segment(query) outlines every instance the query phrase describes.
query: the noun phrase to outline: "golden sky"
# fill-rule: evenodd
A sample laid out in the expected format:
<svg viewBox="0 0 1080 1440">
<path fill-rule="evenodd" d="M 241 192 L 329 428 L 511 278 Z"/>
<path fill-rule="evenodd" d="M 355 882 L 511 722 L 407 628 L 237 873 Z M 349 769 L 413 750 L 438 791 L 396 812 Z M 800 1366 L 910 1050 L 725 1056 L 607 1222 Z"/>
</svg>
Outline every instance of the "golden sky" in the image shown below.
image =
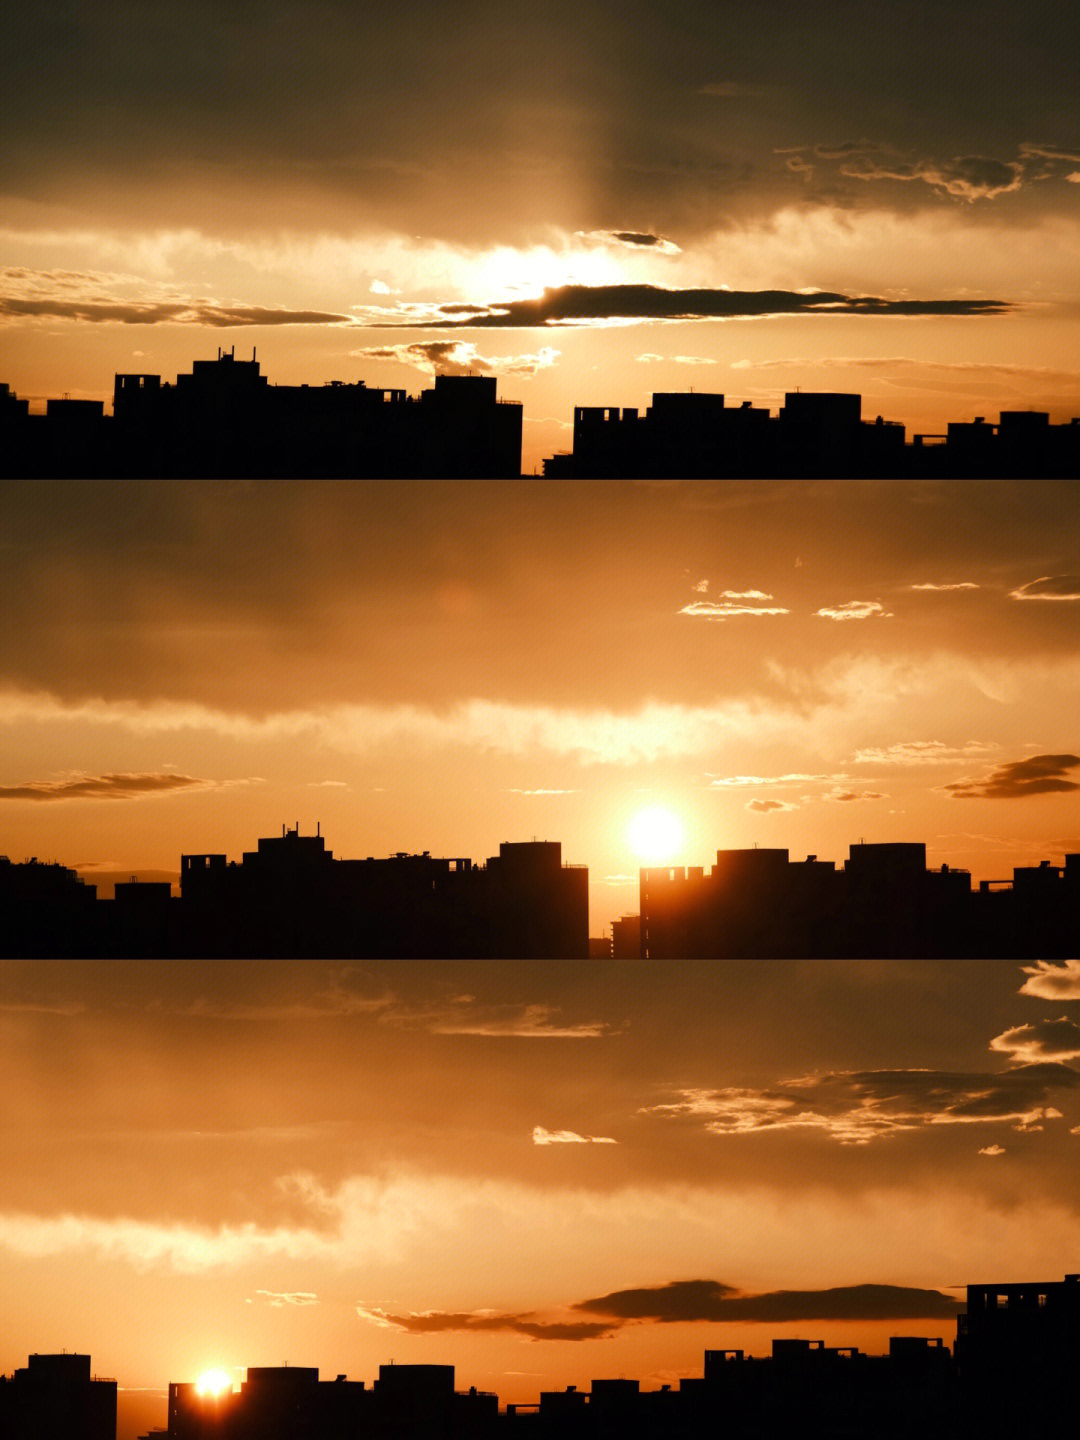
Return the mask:
<svg viewBox="0 0 1080 1440">
<path fill-rule="evenodd" d="M 854 0 L 804 7 L 773 3 L 544 4 L 464 0 L 449 18 L 432 0 L 410 0 L 375 18 L 337 2 L 221 6 L 165 1 L 142 6 L 14 5 L 4 58 L 0 261 L 3 379 L 38 405 L 51 394 L 111 397 L 114 372 L 157 372 L 169 380 L 220 345 L 257 346 L 265 374 L 280 384 L 340 379 L 421 390 L 437 371 L 486 370 L 499 376 L 501 394 L 525 404 L 525 473 L 567 443 L 574 404 L 645 405 L 655 390 L 710 389 L 775 409 L 788 388 L 859 390 L 866 409 L 923 432 L 1005 408 L 1046 408 L 1057 423 L 1080 411 L 1077 350 L 1080 140 L 1073 100 L 1077 17 L 1065 4 L 954 3 L 901 0 L 882 17 Z M 558 294 L 531 317 L 513 306 L 568 287 L 602 318 L 581 324 Z M 816 290 L 842 297 L 829 314 L 793 314 Z M 919 312 L 865 314 L 866 299 Z M 746 297 L 732 318 L 673 318 L 721 316 L 733 292 Z M 697 302 L 674 303 L 669 292 L 688 290 Z"/>
<path fill-rule="evenodd" d="M 702 1349 L 738 1346 L 766 1354 L 774 1334 L 802 1334 L 883 1351 L 891 1333 L 952 1335 L 963 1284 L 1059 1277 L 1075 1240 L 1079 1115 L 1078 966 L 995 962 L 778 962 L 639 964 L 4 963 L 0 968 L 0 1086 L 5 1164 L 0 1182 L 0 1256 L 4 1277 L 3 1370 L 24 1362 L 28 1350 L 90 1349 L 97 1371 L 119 1377 L 123 1415 L 155 1418 L 167 1380 L 286 1361 L 371 1380 L 381 1362 L 456 1363 L 459 1379 L 515 1400 L 604 1375 L 629 1374 L 654 1387 L 700 1371 Z"/>
<path fill-rule="evenodd" d="M 762 843 L 841 862 L 858 839 L 925 841 L 931 865 L 967 866 L 979 880 L 1078 849 L 1078 511 L 1072 482 L 524 482 L 512 483 L 8 482 L 4 489 L 0 596 L 10 621 L 0 682 L 2 851 L 75 865 L 91 880 L 153 870 L 177 874 L 181 853 L 241 852 L 296 821 L 346 859 L 406 850 L 485 859 L 505 840 L 560 839 L 565 860 L 590 866 L 593 935 L 636 906 L 639 855 L 626 830 L 642 808 L 673 810 L 686 831 L 672 861 L 706 865 L 717 849 Z"/>
</svg>

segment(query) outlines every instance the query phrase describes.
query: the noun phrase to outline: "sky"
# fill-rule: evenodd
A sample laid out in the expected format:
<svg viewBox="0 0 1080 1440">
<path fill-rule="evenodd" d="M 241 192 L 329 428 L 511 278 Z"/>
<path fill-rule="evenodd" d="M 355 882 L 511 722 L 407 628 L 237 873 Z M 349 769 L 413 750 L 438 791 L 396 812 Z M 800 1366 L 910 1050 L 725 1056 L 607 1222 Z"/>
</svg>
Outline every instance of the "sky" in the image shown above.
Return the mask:
<svg viewBox="0 0 1080 1440">
<path fill-rule="evenodd" d="M 270 382 L 342 380 L 420 391 L 438 371 L 495 373 L 501 394 L 525 405 L 524 472 L 567 445 L 574 404 L 645 406 L 656 390 L 708 389 L 774 409 L 793 388 L 862 392 L 865 410 L 927 433 L 1003 409 L 1047 409 L 1056 424 L 1080 411 L 1077 337 L 1080 261 L 1080 144 L 1072 60 L 1080 37 L 1076 7 L 1062 3 L 897 1 L 886 16 L 851 0 L 806 7 L 775 0 L 508 3 L 407 1 L 374 16 L 337 2 L 215 5 L 195 0 L 86 7 L 56 1 L 10 7 L 0 80 L 6 118 L 0 135 L 2 379 L 39 407 L 50 394 L 110 398 L 114 372 L 180 373 L 221 346 L 255 347 Z"/>
<path fill-rule="evenodd" d="M 951 1344 L 966 1284 L 1058 1280 L 1075 1263 L 1080 1142 L 1080 968 L 1075 961 L 613 963 L 14 962 L 0 963 L 0 1270 L 3 1274 L 0 1372 L 26 1363 L 26 1353 L 78 1350 L 119 1383 L 120 1440 L 163 1422 L 165 1386 L 219 1367 L 239 1383 L 247 1365 L 307 1365 L 371 1382 L 382 1363 L 453 1363 L 459 1382 L 534 1404 L 541 1391 L 624 1374 L 652 1389 L 701 1372 L 706 1347 L 768 1354 L 773 1336 L 798 1335 L 883 1353 L 892 1334 L 942 1335 Z"/>
</svg>

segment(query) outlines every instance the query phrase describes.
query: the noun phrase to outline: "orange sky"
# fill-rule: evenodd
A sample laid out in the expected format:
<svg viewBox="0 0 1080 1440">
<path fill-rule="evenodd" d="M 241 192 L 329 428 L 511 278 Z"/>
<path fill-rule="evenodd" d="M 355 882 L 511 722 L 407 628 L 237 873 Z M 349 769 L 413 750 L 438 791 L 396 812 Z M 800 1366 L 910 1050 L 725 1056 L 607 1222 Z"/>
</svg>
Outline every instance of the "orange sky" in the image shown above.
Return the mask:
<svg viewBox="0 0 1080 1440">
<path fill-rule="evenodd" d="M 89 1349 L 97 1371 L 119 1377 L 123 1409 L 161 1424 L 139 1395 L 210 1368 L 293 1362 L 370 1380 L 385 1361 L 456 1363 L 459 1382 L 496 1390 L 504 1400 L 535 1400 L 540 1390 L 623 1373 L 654 1387 L 700 1371 L 703 1349 L 736 1346 L 766 1354 L 773 1334 L 801 1334 L 882 1351 L 890 1333 L 955 1334 L 949 1299 L 904 1319 L 903 1295 L 886 1295 L 872 1323 L 835 1287 L 906 1286 L 956 1297 L 964 1284 L 1060 1277 L 1076 1233 L 1077 1145 L 1078 967 L 1005 962 L 632 964 L 7 963 L 0 965 L 0 1116 L 6 1162 L 0 1184 L 0 1264 L 4 1277 L 3 1371 L 34 1350 Z M 801 1290 L 802 1320 L 768 1319 L 770 1295 Z"/>
<path fill-rule="evenodd" d="M 1079 670 L 1075 644 L 1077 511 L 1071 482 L 716 482 L 239 483 L 227 482 L 7 483 L 2 498 L 6 556 L 0 588 L 11 626 L 0 685 L 4 756 L 0 788 L 1 853 L 59 860 L 93 876 L 179 870 L 180 853 L 225 852 L 235 859 L 286 823 L 321 829 L 338 857 L 413 851 L 486 859 L 504 840 L 560 839 L 565 860 L 590 866 L 593 934 L 637 907 L 638 854 L 626 832 L 639 810 L 662 806 L 682 820 L 685 836 L 671 861 L 706 865 L 717 849 L 763 843 L 842 862 L 857 839 L 925 841 L 931 865 L 961 865 L 985 879 L 1080 848 L 1076 811 Z M 1053 786 L 1012 783 L 1016 767 L 1035 755 L 1059 756 Z"/>
<path fill-rule="evenodd" d="M 9 111 L 0 146 L 4 215 L 0 231 L 0 378 L 38 405 L 51 395 L 110 397 L 116 371 L 175 375 L 219 346 L 257 347 L 270 382 L 356 381 L 421 390 L 437 371 L 488 370 L 525 409 L 524 472 L 567 444 L 574 404 L 645 405 L 653 391 L 699 387 L 775 408 L 786 389 L 846 389 L 866 395 L 866 410 L 925 433 L 1002 409 L 1045 408 L 1057 424 L 1080 412 L 1077 354 L 1080 146 L 1073 100 L 1077 17 L 1060 4 L 957 3 L 944 15 L 924 0 L 900 0 L 887 26 L 856 0 L 833 0 L 807 11 L 785 4 L 627 3 L 616 18 L 604 4 L 557 1 L 542 7 L 463 0 L 452 26 L 431 0 L 415 0 L 361 24 L 339 0 L 222 10 L 203 1 L 84 14 L 76 8 L 17 4 L 2 75 Z M 712 295 L 751 291 L 750 319 L 684 319 L 610 292 L 629 283 Z M 570 284 L 613 298 L 602 323 L 513 323 L 498 308 Z M 931 307 L 919 316 L 786 315 L 787 303 L 816 291 Z"/>
</svg>

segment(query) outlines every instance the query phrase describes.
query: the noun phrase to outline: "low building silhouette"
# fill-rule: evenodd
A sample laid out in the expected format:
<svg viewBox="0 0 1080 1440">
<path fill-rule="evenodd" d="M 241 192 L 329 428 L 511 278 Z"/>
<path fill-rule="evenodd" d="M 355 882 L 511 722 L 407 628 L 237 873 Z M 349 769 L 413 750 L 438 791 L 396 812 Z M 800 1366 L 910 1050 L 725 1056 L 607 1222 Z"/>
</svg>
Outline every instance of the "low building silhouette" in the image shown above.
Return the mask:
<svg viewBox="0 0 1080 1440">
<path fill-rule="evenodd" d="M 640 871 L 640 945 L 643 958 L 1068 958 L 1080 944 L 1080 855 L 1066 855 L 1064 866 L 1019 867 L 1010 882 L 982 882 L 974 893 L 969 872 L 953 868 L 927 869 L 923 843 L 854 844 L 842 870 L 814 855 L 793 863 L 786 849 L 718 850 L 715 867 L 646 867 Z"/>
<path fill-rule="evenodd" d="M 217 358 L 195 360 L 190 373 L 179 374 L 172 385 L 156 374 L 124 373 L 114 376 L 113 415 L 105 416 L 100 400 L 48 400 L 45 416 L 30 415 L 5 388 L 0 395 L 0 439 L 3 443 L 2 474 L 23 477 L 230 478 L 518 478 L 521 471 L 522 405 L 498 399 L 496 377 L 484 375 L 438 375 L 432 388 L 413 398 L 403 389 L 373 389 L 360 382 L 270 386 L 253 351 L 250 362 L 219 348 Z"/>
<path fill-rule="evenodd" d="M 261 840 L 236 863 L 222 853 L 182 854 L 179 898 L 167 882 L 117 882 L 112 900 L 96 901 L 94 886 L 83 886 L 76 872 L 31 860 L 20 866 L 0 858 L 0 900 L 7 901 L 4 952 L 29 957 L 438 958 L 586 958 L 588 954 L 588 867 L 563 863 L 560 841 L 505 842 L 483 865 L 468 859 L 401 853 L 384 858 L 336 859 L 321 834 L 301 835 L 298 825 Z"/>
<path fill-rule="evenodd" d="M 321 1381 L 318 1369 L 307 1367 L 249 1367 L 239 1390 L 204 1395 L 194 1383 L 170 1383 L 167 1440 L 301 1440 L 493 1440 L 498 1422 L 498 1397 L 476 1389 L 457 1393 L 453 1365 L 380 1365 L 379 1376 L 371 1388 L 340 1374 L 333 1380 Z"/>
<path fill-rule="evenodd" d="M 1080 419 L 1053 427 L 1046 412 L 1003 411 L 996 426 L 981 417 L 970 423 L 949 423 L 945 436 L 916 435 L 908 445 L 904 425 L 878 416 L 872 421 L 862 420 L 862 395 L 846 392 L 788 392 L 777 414 L 749 403 L 727 406 L 724 394 L 692 391 L 654 393 L 647 411 L 609 406 L 578 406 L 573 409 L 573 450 L 544 460 L 544 475 L 554 478 L 974 478 L 1071 477 L 1080 471 Z"/>
</svg>

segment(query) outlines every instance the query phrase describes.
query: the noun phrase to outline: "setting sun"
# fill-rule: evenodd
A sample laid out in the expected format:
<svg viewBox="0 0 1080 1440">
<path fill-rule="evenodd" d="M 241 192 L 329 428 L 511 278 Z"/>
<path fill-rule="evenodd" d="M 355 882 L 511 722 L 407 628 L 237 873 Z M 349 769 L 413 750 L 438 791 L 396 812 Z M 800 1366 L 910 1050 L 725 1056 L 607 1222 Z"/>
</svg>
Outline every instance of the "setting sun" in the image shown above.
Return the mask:
<svg viewBox="0 0 1080 1440">
<path fill-rule="evenodd" d="M 684 841 L 684 828 L 680 819 L 671 811 L 661 807 L 648 807 L 637 814 L 631 821 L 627 830 L 628 841 L 636 856 L 646 864 L 662 864 L 669 860 L 678 852 Z"/>
<path fill-rule="evenodd" d="M 213 1368 L 202 1373 L 197 1379 L 196 1386 L 198 1393 L 203 1396 L 217 1398 L 227 1393 L 231 1393 L 233 1388 L 232 1380 L 227 1372 L 219 1368 Z"/>
</svg>

